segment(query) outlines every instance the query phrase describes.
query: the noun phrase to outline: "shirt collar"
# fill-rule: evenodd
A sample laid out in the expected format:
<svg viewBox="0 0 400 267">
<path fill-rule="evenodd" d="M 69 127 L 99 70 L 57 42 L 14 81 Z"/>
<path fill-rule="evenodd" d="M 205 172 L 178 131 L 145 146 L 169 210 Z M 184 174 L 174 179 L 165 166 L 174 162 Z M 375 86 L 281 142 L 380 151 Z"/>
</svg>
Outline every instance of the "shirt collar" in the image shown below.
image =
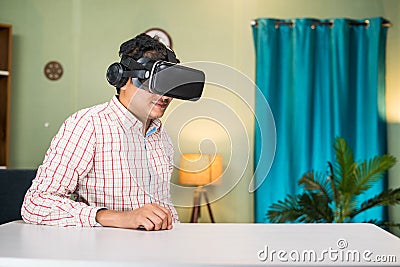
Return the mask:
<svg viewBox="0 0 400 267">
<path fill-rule="evenodd" d="M 124 129 L 128 130 L 132 127 L 133 127 L 138 130 L 141 131 L 142 127 L 143 126 L 141 121 L 136 117 L 123 105 L 122 105 L 117 96 L 114 96 L 111 100 L 109 104 L 109 105 L 112 110 L 116 115 L 119 123 L 121 124 Z M 161 120 L 157 119 L 153 119 L 149 127 L 148 132 L 150 131 L 155 132 L 159 132 L 162 126 Z"/>
</svg>

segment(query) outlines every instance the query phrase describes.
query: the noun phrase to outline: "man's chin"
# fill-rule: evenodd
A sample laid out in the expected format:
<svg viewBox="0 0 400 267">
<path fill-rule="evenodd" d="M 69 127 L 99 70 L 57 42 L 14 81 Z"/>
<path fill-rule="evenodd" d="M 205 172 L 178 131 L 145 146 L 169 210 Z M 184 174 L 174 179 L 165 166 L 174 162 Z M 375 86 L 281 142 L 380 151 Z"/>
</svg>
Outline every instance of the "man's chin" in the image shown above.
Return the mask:
<svg viewBox="0 0 400 267">
<path fill-rule="evenodd" d="M 160 118 L 164 115 L 164 111 L 166 110 L 159 111 L 155 111 L 153 110 L 150 114 L 151 119 L 156 119 Z"/>
</svg>

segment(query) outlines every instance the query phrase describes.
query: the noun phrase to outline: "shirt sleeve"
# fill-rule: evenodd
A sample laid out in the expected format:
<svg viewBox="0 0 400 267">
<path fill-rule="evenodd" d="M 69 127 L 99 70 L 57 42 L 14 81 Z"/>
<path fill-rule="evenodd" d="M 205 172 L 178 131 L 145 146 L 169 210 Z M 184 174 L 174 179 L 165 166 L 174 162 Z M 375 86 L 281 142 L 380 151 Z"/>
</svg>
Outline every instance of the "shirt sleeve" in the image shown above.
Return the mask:
<svg viewBox="0 0 400 267">
<path fill-rule="evenodd" d="M 92 169 L 95 144 L 95 133 L 92 120 L 78 113 L 76 113 L 66 120 L 52 141 L 42 165 L 38 169 L 37 174 L 25 196 L 21 210 L 21 214 L 24 221 L 29 223 L 64 226 L 93 226 L 97 224 L 95 219 L 97 211 L 102 208 L 90 206 L 82 202 L 76 202 L 69 198 L 77 187 L 80 177 L 85 176 Z"/>
</svg>

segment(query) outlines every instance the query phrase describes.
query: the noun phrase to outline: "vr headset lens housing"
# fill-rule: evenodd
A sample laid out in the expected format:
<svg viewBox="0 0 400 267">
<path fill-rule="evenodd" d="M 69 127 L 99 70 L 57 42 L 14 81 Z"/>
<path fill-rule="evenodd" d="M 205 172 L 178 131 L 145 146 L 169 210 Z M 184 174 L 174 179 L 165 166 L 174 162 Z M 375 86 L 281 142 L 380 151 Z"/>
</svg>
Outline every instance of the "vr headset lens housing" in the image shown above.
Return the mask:
<svg viewBox="0 0 400 267">
<path fill-rule="evenodd" d="M 148 89 L 151 93 L 168 96 L 174 98 L 196 101 L 201 97 L 204 86 L 205 79 L 205 75 L 202 71 L 173 63 L 164 61 L 157 61 L 153 64 L 150 77 L 143 85 L 144 89 Z"/>
</svg>

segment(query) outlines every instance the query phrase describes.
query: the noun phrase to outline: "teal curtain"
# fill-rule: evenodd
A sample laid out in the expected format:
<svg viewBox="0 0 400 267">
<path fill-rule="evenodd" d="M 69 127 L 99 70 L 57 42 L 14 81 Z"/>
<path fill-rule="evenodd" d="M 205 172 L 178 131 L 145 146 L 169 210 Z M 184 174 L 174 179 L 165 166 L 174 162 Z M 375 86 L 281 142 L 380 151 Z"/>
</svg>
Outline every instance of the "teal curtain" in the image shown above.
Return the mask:
<svg viewBox="0 0 400 267">
<path fill-rule="evenodd" d="M 252 27 L 256 54 L 256 82 L 258 89 L 268 102 L 274 116 L 276 128 L 276 151 L 274 160 L 268 175 L 255 172 L 256 189 L 255 194 L 255 222 L 266 222 L 265 216 L 270 205 L 285 198 L 286 194 L 296 194 L 301 191 L 296 181 L 306 172 L 312 170 L 322 171 L 327 170 L 327 161 L 334 158 L 333 144 L 335 137 L 343 136 L 352 148 L 356 161 L 387 152 L 385 109 L 385 52 L 387 28 L 382 26 L 384 18 L 370 18 L 363 20 L 336 19 L 330 20 L 319 20 L 303 18 L 290 20 L 258 19 Z M 269 131 L 256 124 L 255 139 L 255 167 L 259 164 L 261 144 L 267 142 L 260 132 Z M 365 221 L 371 219 L 385 219 L 386 215 L 384 208 L 375 208 L 359 215 L 355 221 Z M 261 107 L 262 98 L 256 97 L 256 118 L 264 117 L 265 111 Z M 381 191 L 386 185 L 384 181 L 375 185 L 368 193 L 368 198 Z"/>
</svg>

